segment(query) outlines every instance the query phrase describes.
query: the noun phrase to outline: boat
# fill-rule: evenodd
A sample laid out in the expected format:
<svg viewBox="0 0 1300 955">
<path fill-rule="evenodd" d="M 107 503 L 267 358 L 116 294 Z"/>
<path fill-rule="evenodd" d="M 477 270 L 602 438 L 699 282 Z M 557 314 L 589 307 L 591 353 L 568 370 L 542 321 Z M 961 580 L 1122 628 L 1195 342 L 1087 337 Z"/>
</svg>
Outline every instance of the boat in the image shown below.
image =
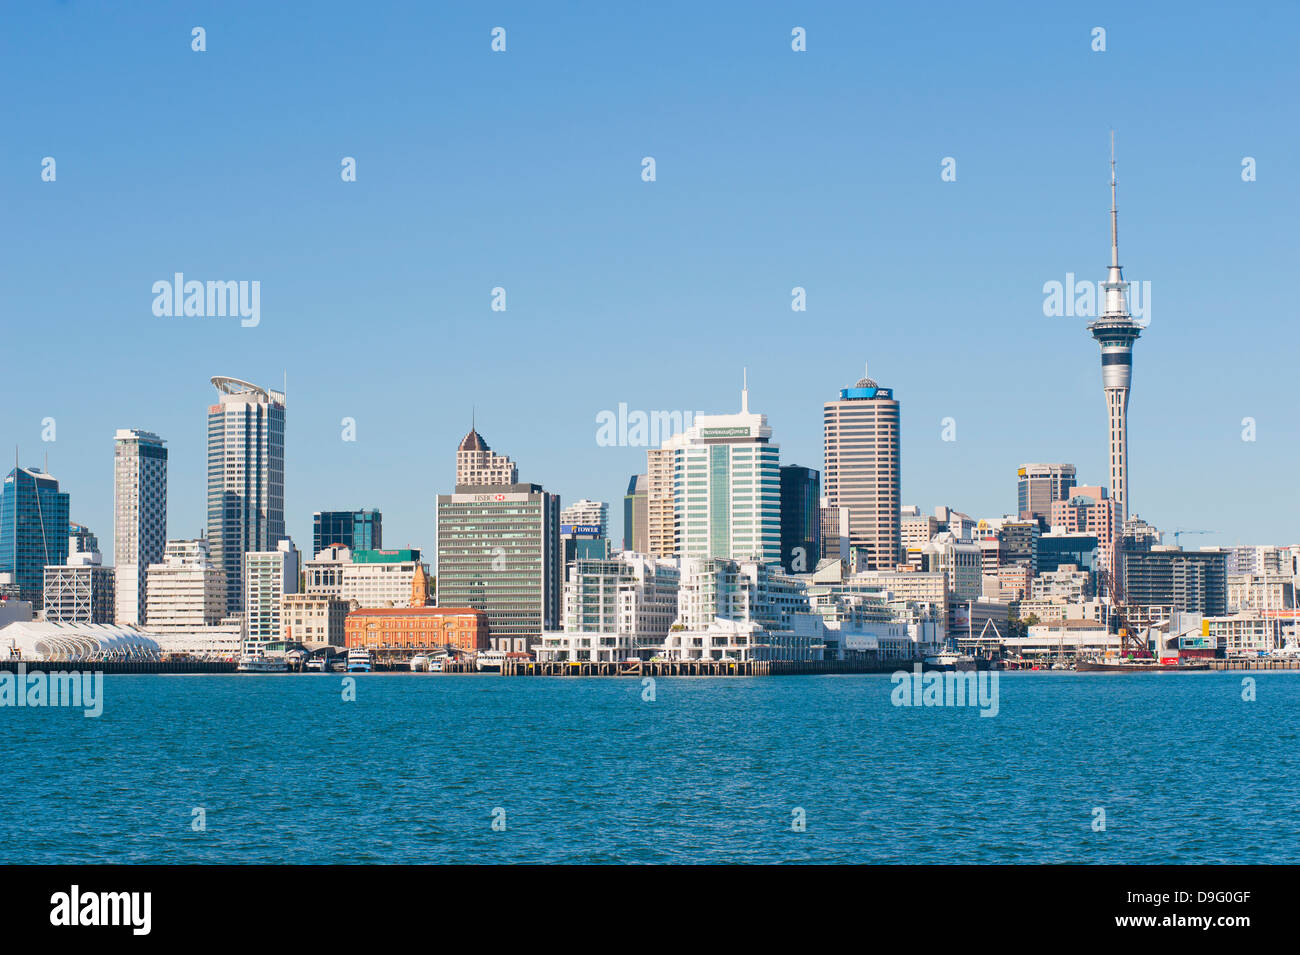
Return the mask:
<svg viewBox="0 0 1300 955">
<path fill-rule="evenodd" d="M 923 658 L 922 664 L 924 669 L 946 671 L 972 671 L 989 669 L 990 665 L 989 661 L 982 657 L 976 657 L 969 654 L 962 654 L 955 651 L 943 651 Z"/>
<path fill-rule="evenodd" d="M 1080 660 L 1076 665 L 1076 671 L 1083 672 L 1184 672 L 1210 670 L 1209 662 L 1177 662 L 1157 661 L 1153 659 L 1133 659 L 1120 661 Z"/>
<path fill-rule="evenodd" d="M 288 662 L 282 658 L 271 658 L 261 654 L 243 655 L 236 668 L 237 672 L 262 673 L 281 673 L 288 672 Z"/>
<path fill-rule="evenodd" d="M 371 672 L 372 668 L 372 661 L 369 651 L 363 648 L 353 648 L 348 651 L 346 665 L 346 669 L 348 673 L 359 672 Z"/>
<path fill-rule="evenodd" d="M 429 661 L 427 657 L 421 654 L 417 654 L 410 659 L 409 665 L 411 672 L 424 672 L 429 669 Z"/>
<path fill-rule="evenodd" d="M 506 659 L 506 652 L 498 650 L 487 650 L 477 654 L 476 659 L 476 669 L 480 671 L 500 671 Z"/>
<path fill-rule="evenodd" d="M 444 661 L 441 659 L 433 659 L 428 662 L 428 672 L 434 673 L 435 672 L 443 672 L 444 668 Z"/>
<path fill-rule="evenodd" d="M 304 665 L 304 669 L 308 671 L 315 671 L 324 672 L 325 666 L 325 661 L 323 657 L 314 657 L 308 659 Z"/>
</svg>

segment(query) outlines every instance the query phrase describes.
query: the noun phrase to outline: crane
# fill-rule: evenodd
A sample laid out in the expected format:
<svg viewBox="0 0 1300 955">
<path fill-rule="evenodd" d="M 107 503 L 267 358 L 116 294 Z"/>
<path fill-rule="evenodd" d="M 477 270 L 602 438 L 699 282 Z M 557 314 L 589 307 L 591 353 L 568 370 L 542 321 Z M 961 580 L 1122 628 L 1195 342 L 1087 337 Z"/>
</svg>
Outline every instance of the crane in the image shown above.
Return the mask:
<svg viewBox="0 0 1300 955">
<path fill-rule="evenodd" d="M 1172 532 L 1175 546 L 1179 546 L 1179 539 L 1183 534 L 1198 535 L 1216 533 L 1209 530 L 1179 529 Z"/>
</svg>

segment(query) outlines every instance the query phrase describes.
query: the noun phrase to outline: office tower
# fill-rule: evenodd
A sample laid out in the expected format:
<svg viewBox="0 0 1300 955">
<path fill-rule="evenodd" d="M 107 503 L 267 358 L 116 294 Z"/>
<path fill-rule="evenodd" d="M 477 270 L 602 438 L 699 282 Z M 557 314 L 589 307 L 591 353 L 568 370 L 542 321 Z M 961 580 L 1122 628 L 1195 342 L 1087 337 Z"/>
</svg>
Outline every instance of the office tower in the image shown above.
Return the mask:
<svg viewBox="0 0 1300 955">
<path fill-rule="evenodd" d="M 677 542 L 674 495 L 674 451 L 669 447 L 647 450 L 646 513 L 646 555 L 662 558 L 671 558 L 677 555 Z"/>
<path fill-rule="evenodd" d="M 815 570 L 821 554 L 821 514 L 820 471 L 797 465 L 786 465 L 779 468 L 780 482 L 781 562 L 784 569 L 791 573 L 808 573 Z"/>
<path fill-rule="evenodd" d="M 48 565 L 63 565 L 67 563 L 69 536 L 69 494 L 60 491 L 57 479 L 37 469 L 16 467 L 5 478 L 0 495 L 0 574 L 12 575 L 18 598 L 31 603 L 34 609 L 41 609 L 44 593 L 44 568 Z"/>
<path fill-rule="evenodd" d="M 382 550 L 382 514 L 378 509 L 364 510 L 353 511 L 333 511 L 315 512 L 313 516 L 313 543 L 312 556 L 331 546 L 341 546 L 353 550 Z"/>
<path fill-rule="evenodd" d="M 174 540 L 166 542 L 162 560 L 147 567 L 146 610 L 147 631 L 161 633 L 193 631 L 219 625 L 225 615 L 227 587 L 224 572 L 212 561 L 209 542 L 204 538 L 189 540 Z"/>
<path fill-rule="evenodd" d="M 486 611 L 493 648 L 508 651 L 526 651 L 539 640 L 543 631 L 557 627 L 560 617 L 562 574 L 559 528 L 560 497 L 533 483 L 457 484 L 453 493 L 437 496 L 437 604 L 444 607 L 473 608 Z M 477 456 L 462 467 L 468 447 L 473 455 L 488 454 L 486 442 L 473 430 L 462 440 L 458 453 L 458 474 L 472 478 L 508 474 L 518 476 L 513 464 L 506 468 Z"/>
<path fill-rule="evenodd" d="M 779 445 L 773 444 L 766 416 L 749 412 L 747 380 L 741 395 L 741 410 L 738 414 L 696 415 L 690 428 L 667 439 L 662 448 L 673 452 L 676 555 L 704 559 L 717 558 L 780 563 L 780 500 Z"/>
<path fill-rule="evenodd" d="M 824 404 L 825 465 L 822 488 L 830 506 L 848 508 L 850 546 L 866 551 L 865 569 L 891 569 L 901 557 L 900 495 L 900 407 L 890 391 L 866 376 L 850 388 L 841 389 L 839 399 Z"/>
<path fill-rule="evenodd" d="M 245 554 L 243 600 L 245 627 L 244 631 L 243 652 L 248 655 L 263 653 L 268 644 L 279 641 L 282 635 L 283 599 L 285 595 L 297 593 L 299 574 L 299 554 L 291 540 L 286 538 L 279 541 L 274 550 L 252 551 Z"/>
<path fill-rule="evenodd" d="M 1109 439 L 1109 479 L 1111 498 L 1117 503 L 1122 521 L 1129 517 L 1128 477 L 1127 416 L 1132 370 L 1132 349 L 1142 330 L 1129 313 L 1127 301 L 1128 283 L 1124 281 L 1118 254 L 1115 162 L 1112 136 L 1111 179 L 1111 227 L 1112 234 L 1111 261 L 1107 279 L 1103 286 L 1105 302 L 1102 315 L 1087 326 L 1100 347 L 1104 390 L 1108 411 Z"/>
<path fill-rule="evenodd" d="M 648 537 L 647 528 L 648 512 L 647 489 L 647 475 L 640 474 L 631 476 L 624 500 L 623 549 L 643 554 L 648 553 Z"/>
<path fill-rule="evenodd" d="M 823 493 L 819 509 L 820 515 L 821 559 L 848 561 L 850 555 L 849 534 L 849 515 L 848 508 L 829 505 L 827 497 Z"/>
<path fill-rule="evenodd" d="M 1038 519 L 1046 523 L 1050 521 L 1054 502 L 1067 500 L 1076 484 L 1076 469 L 1074 465 L 1065 463 L 1026 463 L 1017 468 L 1017 513 L 1020 520 Z"/>
<path fill-rule="evenodd" d="M 78 554 L 93 554 L 99 557 L 101 553 L 97 537 L 87 526 L 74 522 L 70 522 L 68 530 L 68 551 L 69 557 Z M 100 562 L 97 558 L 96 563 Z"/>
<path fill-rule="evenodd" d="M 518 483 L 518 469 L 508 457 L 494 453 L 474 427 L 460 442 L 457 453 L 456 485 L 494 486 L 499 485 L 513 485 Z"/>
<path fill-rule="evenodd" d="M 1109 498 L 1105 487 L 1098 486 L 1076 486 L 1068 499 L 1054 502 L 1051 509 L 1051 524 L 1054 531 L 1070 534 L 1085 534 L 1095 536 L 1098 542 L 1098 570 L 1104 571 L 1117 570 L 1114 560 L 1115 544 L 1121 535 L 1122 525 L 1119 515 L 1118 503 Z"/>
<path fill-rule="evenodd" d="M 100 565 L 98 552 L 83 552 L 69 557 L 67 565 L 51 565 L 44 568 L 44 612 L 46 622 L 96 624 L 112 624 L 114 620 L 114 569 Z"/>
<path fill-rule="evenodd" d="M 591 537 L 606 537 L 608 524 L 608 503 L 599 502 L 583 499 L 564 508 L 560 514 L 561 535 Z M 564 527 L 570 527 L 571 531 L 565 531 Z"/>
<path fill-rule="evenodd" d="M 114 528 L 115 622 L 119 625 L 139 626 L 147 622 L 147 567 L 163 559 L 166 544 L 168 452 L 163 439 L 150 432 L 134 429 L 118 429 L 114 437 Z"/>
<path fill-rule="evenodd" d="M 272 551 L 285 536 L 284 480 L 285 394 L 232 378 L 215 376 L 211 380 L 218 393 L 219 402 L 208 407 L 208 536 L 213 561 L 224 570 L 226 586 L 226 613 L 231 614 L 242 611 L 244 553 Z"/>
<path fill-rule="evenodd" d="M 1147 551 L 1132 552 L 1121 551 L 1124 568 L 1125 604 L 1132 606 L 1171 606 L 1178 612 L 1217 616 L 1225 614 L 1227 609 L 1227 554 L 1222 550 L 1184 551 L 1177 547 L 1158 545 Z"/>
</svg>

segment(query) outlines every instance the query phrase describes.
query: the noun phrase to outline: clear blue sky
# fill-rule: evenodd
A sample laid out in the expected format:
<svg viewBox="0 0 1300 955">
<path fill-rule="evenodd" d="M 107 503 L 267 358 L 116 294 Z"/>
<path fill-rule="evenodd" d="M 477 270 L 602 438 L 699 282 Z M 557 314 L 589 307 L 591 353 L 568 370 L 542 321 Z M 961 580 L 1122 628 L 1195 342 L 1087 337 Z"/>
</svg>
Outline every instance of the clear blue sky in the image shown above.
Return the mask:
<svg viewBox="0 0 1300 955">
<path fill-rule="evenodd" d="M 1300 220 L 1295 4 L 1198 8 L 1195 4 L 726 4 L 34 3 L 5 5 L 0 50 L 6 133 L 0 153 L 0 441 L 55 474 L 72 497 L 72 516 L 112 544 L 112 432 L 121 426 L 155 430 L 170 442 L 169 537 L 195 536 L 205 522 L 205 411 L 218 373 L 288 388 L 286 513 L 291 536 L 308 547 L 313 510 L 381 507 L 387 544 L 432 547 L 435 497 L 453 484 L 455 448 L 476 405 L 480 432 L 531 480 L 563 495 L 608 500 L 617 535 L 628 475 L 644 469 L 644 449 L 598 447 L 595 418 L 603 408 L 735 410 L 746 365 L 753 409 L 768 414 L 785 462 L 821 467 L 821 404 L 862 374 L 862 362 L 903 401 L 903 500 L 994 516 L 1014 509 L 1015 467 L 1024 461 L 1073 461 L 1086 484 L 1104 481 L 1106 437 L 1098 351 L 1079 318 L 1044 318 L 1042 285 L 1070 273 L 1100 281 L 1108 261 L 1108 130 L 1118 131 L 1121 257 L 1129 279 L 1153 283 L 1151 325 L 1136 346 L 1130 446 L 1132 509 L 1162 527 L 1216 530 L 1184 544 L 1300 541 L 1295 507 L 1296 222 Z M 262 322 L 153 316 L 151 284 L 180 270 L 189 278 L 261 281 Z M 340 181 L 341 157 L 357 158 L 358 182 Z M 791 287 L 807 288 L 808 312 L 790 311 Z M 807 28 L 807 53 L 790 51 L 792 27 Z M 507 288 L 507 312 L 489 310 L 492 287 Z M 641 157 L 656 157 L 657 182 L 641 181 Z M 357 442 L 340 441 L 342 417 L 357 419 Z M 489 50 L 494 26 L 507 28 L 507 52 Z M 957 182 L 940 182 L 942 158 L 957 159 Z M 207 52 L 191 51 L 191 27 L 207 29 Z M 41 182 L 42 157 L 57 159 L 57 181 Z M 1242 157 L 1257 159 L 1258 181 L 1242 182 Z M 41 442 L 42 418 L 56 418 L 57 441 Z M 1091 51 L 1092 27 L 1107 29 L 1105 53 Z M 1243 417 L 1257 419 L 1257 441 L 1241 441 Z M 956 418 L 957 441 L 941 441 L 942 418 Z"/>
</svg>

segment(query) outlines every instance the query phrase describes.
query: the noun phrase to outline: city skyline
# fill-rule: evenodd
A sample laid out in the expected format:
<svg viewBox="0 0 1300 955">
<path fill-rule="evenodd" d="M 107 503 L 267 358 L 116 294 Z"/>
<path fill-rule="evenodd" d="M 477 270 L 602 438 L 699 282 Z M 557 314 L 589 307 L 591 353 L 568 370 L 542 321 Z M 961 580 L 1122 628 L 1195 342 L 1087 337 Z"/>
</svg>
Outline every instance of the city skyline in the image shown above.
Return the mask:
<svg viewBox="0 0 1300 955">
<path fill-rule="evenodd" d="M 14 350 L 38 353 L 58 328 L 62 359 L 86 369 L 145 366 L 93 400 L 79 381 L 53 390 L 39 362 L 9 369 L 7 434 L 28 467 L 44 460 L 72 500 L 72 517 L 111 541 L 113 504 L 107 463 L 117 428 L 148 429 L 169 442 L 169 537 L 194 538 L 204 526 L 202 403 L 214 372 L 294 387 L 285 471 L 287 533 L 302 548 L 317 509 L 376 507 L 386 514 L 391 544 L 434 552 L 434 498 L 454 483 L 448 453 L 473 411 L 490 442 L 517 462 L 521 481 L 612 504 L 610 536 L 622 538 L 620 499 L 629 475 L 645 471 L 645 448 L 599 445 L 596 417 L 608 408 L 728 410 L 743 366 L 787 463 L 822 469 L 820 407 L 869 360 L 902 403 L 902 502 L 987 516 L 1014 513 L 1014 468 L 1026 461 L 1071 461 L 1083 484 L 1108 484 L 1104 407 L 1096 392 L 1096 344 L 1084 340 L 1086 319 L 1043 315 L 1045 282 L 1104 280 L 1106 137 L 1116 128 L 1124 162 L 1127 278 L 1156 290 L 1137 399 L 1129 414 L 1131 511 L 1163 528 L 1211 528 L 1194 545 L 1293 542 L 1300 524 L 1282 508 L 1300 429 L 1284 411 L 1289 349 L 1268 346 L 1291 311 L 1286 278 L 1296 253 L 1293 132 L 1274 124 L 1277 66 L 1259 48 L 1281 43 L 1293 12 L 1264 32 L 1228 20 L 1215 34 L 1216 56 L 1235 67 L 1225 81 L 1188 73 L 1187 49 L 1201 49 L 1195 25 L 1170 21 L 1153 34 L 1134 12 L 1108 11 L 1109 49 L 1091 51 L 1087 25 L 1045 10 L 1001 30 L 1009 62 L 959 35 L 980 23 L 975 11 L 946 11 L 954 34 L 921 45 L 928 20 L 903 18 L 897 45 L 861 45 L 871 33 L 864 13 L 810 22 L 807 54 L 789 53 L 789 13 L 770 10 L 740 24 L 692 11 L 685 37 L 671 17 L 633 25 L 616 12 L 581 20 L 512 12 L 510 51 L 491 60 L 477 14 L 453 11 L 444 63 L 431 64 L 412 41 L 383 67 L 340 77 L 285 38 L 323 35 L 280 10 L 267 12 L 259 35 L 210 25 L 208 59 L 169 46 L 158 18 L 81 11 L 64 44 L 0 42 L 16 70 L 18 150 L 0 160 L 14 225 L 7 299 L 19 321 L 7 328 Z M 179 272 L 198 278 L 262 282 L 261 323 L 153 315 L 151 284 Z M 257 158 L 152 131 L 177 96 L 218 125 L 238 118 Z M 360 117 L 349 105 L 380 102 L 394 82 L 422 90 L 455 75 L 469 88 L 419 125 L 401 123 L 413 98 Z M 263 60 L 291 63 L 288 88 L 306 107 L 314 132 L 291 120 L 287 140 L 257 100 Z M 602 91 L 573 84 L 570 70 L 648 69 L 668 48 L 693 62 L 692 85 L 659 74 L 644 90 L 618 70 Z M 356 345 L 382 357 L 384 389 L 365 374 L 321 374 L 326 360 Z M 64 95 L 123 54 L 138 59 L 98 101 Z M 951 86 L 976 69 L 990 94 L 986 108 L 967 118 Z M 1186 401 L 1212 355 L 1227 400 Z M 176 93 L 137 87 L 163 57 L 179 77 Z M 105 122 L 142 128 L 143 141 L 105 146 Z M 509 156 L 490 138 L 442 135 L 479 127 L 494 115 Z M 1020 68 L 1048 58 L 1060 66 L 1026 89 Z M 16 11 L 43 38 L 58 9 Z M 358 181 L 339 181 L 341 157 L 357 157 Z M 58 181 L 40 181 L 39 158 L 58 159 Z M 174 232 L 174 208 L 192 210 L 195 227 Z M 1259 181 L 1242 181 L 1242 157 L 1259 159 Z M 882 79 L 913 91 L 902 99 L 878 95 Z M 791 288 L 806 288 L 808 312 L 791 312 Z M 560 122 L 572 142 L 540 128 L 533 116 Z M 431 375 L 438 353 L 470 357 Z M 639 176 L 645 155 L 658 159 L 655 183 Z M 507 289 L 508 310 L 491 311 L 491 290 Z M 944 157 L 956 158 L 956 181 L 940 179 Z M 26 85 L 42 75 L 52 84 L 40 98 Z M 1205 274 L 1232 274 L 1232 285 L 1204 283 Z M 1259 426 L 1256 441 L 1242 441 L 1247 417 Z M 956 441 L 943 441 L 943 419 L 954 418 Z M 140 148 L 162 158 L 141 168 Z"/>
</svg>

